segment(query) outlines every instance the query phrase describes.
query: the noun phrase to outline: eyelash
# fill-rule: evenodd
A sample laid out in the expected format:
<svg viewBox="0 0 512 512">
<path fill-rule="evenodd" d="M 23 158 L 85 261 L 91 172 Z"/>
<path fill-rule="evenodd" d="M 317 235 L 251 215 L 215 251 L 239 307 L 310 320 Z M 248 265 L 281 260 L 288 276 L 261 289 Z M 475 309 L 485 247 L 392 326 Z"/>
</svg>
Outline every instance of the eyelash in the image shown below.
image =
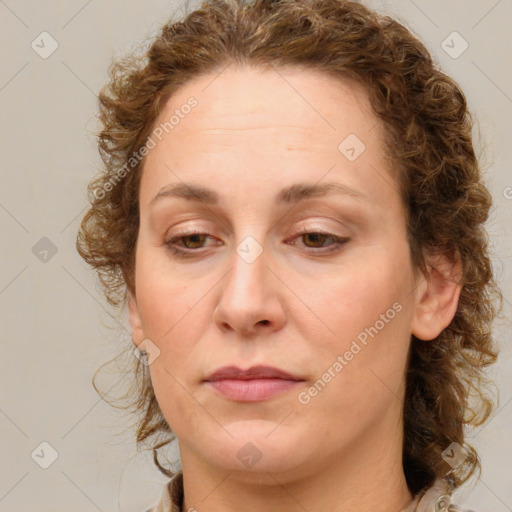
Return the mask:
<svg viewBox="0 0 512 512">
<path fill-rule="evenodd" d="M 304 231 L 295 234 L 293 239 L 299 238 L 311 234 L 324 236 L 332 240 L 333 243 L 326 247 L 334 247 L 326 251 L 324 247 L 306 247 L 306 252 L 313 253 L 330 254 L 340 249 L 342 245 L 343 245 L 351 240 L 346 237 L 338 237 L 333 234 L 321 231 Z M 207 232 L 192 232 L 190 233 L 177 234 L 164 242 L 167 247 L 175 256 L 183 258 L 192 258 L 198 255 L 197 253 L 204 247 L 193 249 L 178 249 L 175 244 L 179 241 L 182 241 L 184 238 L 196 236 L 214 236 Z"/>
</svg>

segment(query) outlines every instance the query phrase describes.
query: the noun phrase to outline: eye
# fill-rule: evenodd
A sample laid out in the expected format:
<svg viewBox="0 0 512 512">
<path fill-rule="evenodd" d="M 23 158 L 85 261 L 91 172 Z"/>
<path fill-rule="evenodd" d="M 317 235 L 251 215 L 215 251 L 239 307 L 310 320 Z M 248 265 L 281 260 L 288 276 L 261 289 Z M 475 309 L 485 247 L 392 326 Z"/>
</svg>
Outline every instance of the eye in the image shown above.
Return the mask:
<svg viewBox="0 0 512 512">
<path fill-rule="evenodd" d="M 212 238 L 211 233 L 190 233 L 186 234 L 178 234 L 165 241 L 165 244 L 172 253 L 181 257 L 194 257 L 194 252 L 198 252 L 197 249 L 203 249 L 205 240 L 209 237 Z M 181 247 L 176 244 L 178 243 L 182 244 Z"/>
<path fill-rule="evenodd" d="M 167 247 L 174 255 L 184 258 L 192 258 L 201 253 L 200 249 L 207 247 L 205 244 L 208 238 L 215 238 L 209 233 L 190 233 L 176 234 L 164 242 Z M 344 237 L 339 237 L 333 234 L 319 231 L 304 231 L 296 234 L 292 240 L 303 239 L 306 251 L 317 254 L 322 253 L 324 254 L 334 252 L 351 239 Z M 218 245 L 223 242 L 209 244 L 212 245 Z"/>
<path fill-rule="evenodd" d="M 319 253 L 329 253 L 335 251 L 340 248 L 340 246 L 349 241 L 349 238 L 345 237 L 339 237 L 333 234 L 319 231 L 304 231 L 296 235 L 295 239 L 302 239 L 305 243 L 304 245 L 308 252 Z"/>
</svg>

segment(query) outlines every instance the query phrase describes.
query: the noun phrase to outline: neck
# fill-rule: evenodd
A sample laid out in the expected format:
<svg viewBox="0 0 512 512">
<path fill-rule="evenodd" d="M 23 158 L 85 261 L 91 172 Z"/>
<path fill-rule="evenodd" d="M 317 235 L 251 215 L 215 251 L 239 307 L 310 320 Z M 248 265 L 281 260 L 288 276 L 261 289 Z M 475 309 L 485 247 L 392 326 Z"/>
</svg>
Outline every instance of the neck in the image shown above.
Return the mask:
<svg viewBox="0 0 512 512">
<path fill-rule="evenodd" d="M 183 510 L 206 512 L 233 512 L 241 510 L 248 512 L 290 512 L 320 510 L 327 512 L 371 511 L 396 512 L 405 508 L 414 499 L 407 486 L 402 466 L 402 438 L 397 439 L 396 430 L 383 430 L 381 425 L 365 438 L 365 442 L 356 442 L 341 453 L 332 454 L 307 466 L 286 471 L 233 471 L 211 466 L 185 446 L 180 445 L 185 496 Z"/>
</svg>

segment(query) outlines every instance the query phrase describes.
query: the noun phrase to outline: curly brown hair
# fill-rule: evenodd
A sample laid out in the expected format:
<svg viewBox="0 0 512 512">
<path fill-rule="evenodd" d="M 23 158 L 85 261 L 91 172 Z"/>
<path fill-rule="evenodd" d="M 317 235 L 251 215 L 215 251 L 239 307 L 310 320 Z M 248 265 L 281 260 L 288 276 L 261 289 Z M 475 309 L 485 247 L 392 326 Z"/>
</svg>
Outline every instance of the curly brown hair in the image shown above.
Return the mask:
<svg viewBox="0 0 512 512">
<path fill-rule="evenodd" d="M 464 443 L 466 426 L 480 426 L 489 416 L 494 406 L 489 381 L 483 370 L 498 358 L 491 332 L 492 322 L 502 308 L 502 295 L 493 273 L 485 223 L 491 206 L 491 196 L 484 185 L 471 134 L 473 123 L 464 95 L 457 83 L 440 70 L 423 44 L 400 23 L 349 0 L 258 0 L 248 3 L 241 0 L 205 0 L 199 9 L 186 14 L 182 21 L 168 21 L 143 55 L 132 55 L 111 64 L 110 81 L 99 94 L 101 129 L 98 148 L 105 166 L 88 186 L 90 208 L 82 220 L 77 239 L 77 251 L 97 272 L 105 297 L 112 306 L 125 308 L 129 291 L 134 294 L 135 252 L 139 222 L 138 192 L 144 158 L 133 159 L 143 148 L 166 101 L 182 86 L 199 75 L 221 73 L 229 64 L 271 67 L 298 66 L 345 80 L 355 80 L 365 87 L 374 111 L 385 127 L 385 146 L 397 172 L 401 196 L 407 212 L 408 236 L 412 261 L 417 271 L 429 272 L 424 253 L 458 256 L 462 264 L 462 288 L 457 311 L 452 321 L 433 342 L 424 343 L 412 336 L 404 409 L 403 469 L 410 490 L 414 495 L 433 484 L 436 477 L 446 478 L 452 491 L 467 480 L 481 464 L 475 449 Z M 175 438 L 157 403 L 146 366 L 132 357 L 138 387 L 135 401 L 131 404 L 139 414 L 136 443 L 164 435 L 164 441 L 152 446 L 155 464 L 165 475 L 173 475 L 158 462 L 157 450 Z M 454 469 L 442 458 L 442 453 L 453 441 L 465 446 L 468 456 L 463 464 Z"/>
</svg>

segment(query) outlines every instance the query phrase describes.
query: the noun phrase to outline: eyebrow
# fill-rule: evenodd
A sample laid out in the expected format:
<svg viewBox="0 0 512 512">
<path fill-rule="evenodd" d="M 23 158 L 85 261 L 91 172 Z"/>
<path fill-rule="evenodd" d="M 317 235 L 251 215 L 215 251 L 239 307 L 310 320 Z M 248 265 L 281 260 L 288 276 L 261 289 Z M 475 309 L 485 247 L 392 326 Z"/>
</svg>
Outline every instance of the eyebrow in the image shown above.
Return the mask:
<svg viewBox="0 0 512 512">
<path fill-rule="evenodd" d="M 295 204 L 310 198 L 319 197 L 334 193 L 346 195 L 370 203 L 369 198 L 362 193 L 343 184 L 334 182 L 319 184 L 297 183 L 282 189 L 275 197 L 275 204 Z M 220 196 L 214 190 L 201 186 L 180 183 L 164 186 L 153 198 L 148 205 L 151 206 L 158 201 L 164 198 L 179 198 L 191 201 L 199 201 L 208 204 L 220 204 Z"/>
</svg>

